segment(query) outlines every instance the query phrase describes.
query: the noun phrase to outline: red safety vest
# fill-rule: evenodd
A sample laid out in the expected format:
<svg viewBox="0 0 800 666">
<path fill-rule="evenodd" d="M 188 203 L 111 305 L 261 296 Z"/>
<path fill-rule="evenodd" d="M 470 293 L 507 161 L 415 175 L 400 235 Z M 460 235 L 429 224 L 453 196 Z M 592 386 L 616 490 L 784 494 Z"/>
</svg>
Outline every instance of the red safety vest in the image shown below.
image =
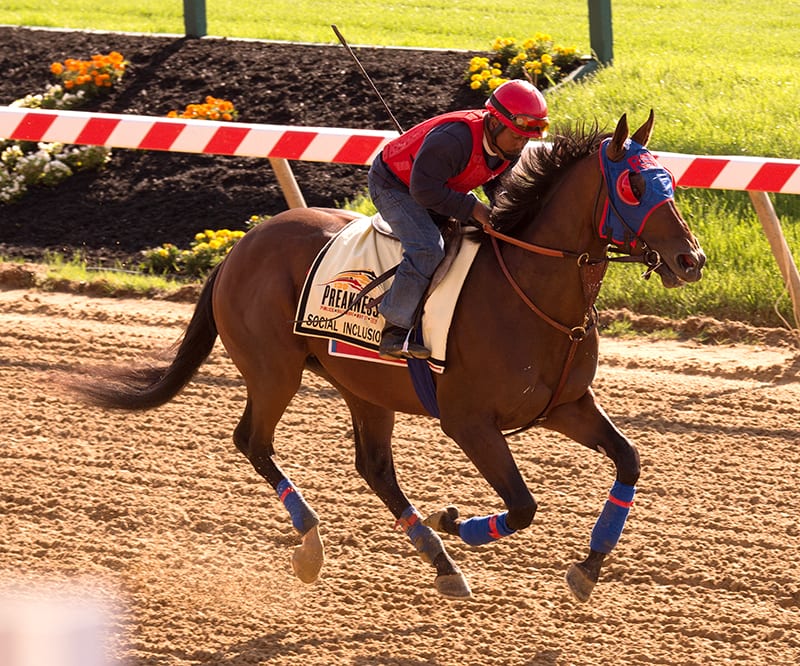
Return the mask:
<svg viewBox="0 0 800 666">
<path fill-rule="evenodd" d="M 484 184 L 505 170 L 509 166 L 509 161 L 503 161 L 497 169 L 493 170 L 489 168 L 484 157 L 483 144 L 484 111 L 476 110 L 466 110 L 447 113 L 436 116 L 415 126 L 386 145 L 382 151 L 382 158 L 389 169 L 405 184 L 409 186 L 413 161 L 425 138 L 432 129 L 446 123 L 455 122 L 464 122 L 470 127 L 472 138 L 472 152 L 466 167 L 461 173 L 447 180 L 448 187 L 455 191 L 466 193 Z"/>
</svg>

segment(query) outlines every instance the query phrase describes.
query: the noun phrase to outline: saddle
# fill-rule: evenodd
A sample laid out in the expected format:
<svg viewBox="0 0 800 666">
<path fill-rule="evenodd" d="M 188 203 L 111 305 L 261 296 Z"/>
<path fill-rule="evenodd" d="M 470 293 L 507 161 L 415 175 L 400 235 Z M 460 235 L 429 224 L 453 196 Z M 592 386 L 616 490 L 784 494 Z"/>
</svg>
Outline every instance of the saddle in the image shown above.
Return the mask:
<svg viewBox="0 0 800 666">
<path fill-rule="evenodd" d="M 389 364 L 406 365 L 403 359 L 379 359 L 377 352 L 384 320 L 376 307 L 391 284 L 395 268 L 402 258 L 402 247 L 380 214 L 371 217 L 361 216 L 346 225 L 320 252 L 312 265 L 302 290 L 294 325 L 294 333 L 330 339 L 329 354 Z M 423 343 L 433 351 L 428 363 L 433 371 L 442 372 L 445 366 L 447 334 L 461 287 L 480 245 L 478 234 L 473 234 L 454 221 L 441 227 L 445 243 L 445 257 L 434 274 L 422 305 L 421 325 Z"/>
</svg>

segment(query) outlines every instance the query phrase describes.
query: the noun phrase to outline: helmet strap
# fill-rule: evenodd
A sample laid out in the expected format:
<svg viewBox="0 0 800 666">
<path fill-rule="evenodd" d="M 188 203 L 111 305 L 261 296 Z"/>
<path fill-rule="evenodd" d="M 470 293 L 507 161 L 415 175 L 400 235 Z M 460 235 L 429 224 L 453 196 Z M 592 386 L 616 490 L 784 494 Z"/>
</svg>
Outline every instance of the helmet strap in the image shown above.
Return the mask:
<svg viewBox="0 0 800 666">
<path fill-rule="evenodd" d="M 486 127 L 491 138 L 491 146 L 494 152 L 507 161 L 514 161 L 519 157 L 519 153 L 508 153 L 500 148 L 497 142 L 497 138 L 506 126 L 503 123 L 496 119 L 497 127 L 491 130 L 491 115 L 487 114 L 485 119 Z"/>
</svg>

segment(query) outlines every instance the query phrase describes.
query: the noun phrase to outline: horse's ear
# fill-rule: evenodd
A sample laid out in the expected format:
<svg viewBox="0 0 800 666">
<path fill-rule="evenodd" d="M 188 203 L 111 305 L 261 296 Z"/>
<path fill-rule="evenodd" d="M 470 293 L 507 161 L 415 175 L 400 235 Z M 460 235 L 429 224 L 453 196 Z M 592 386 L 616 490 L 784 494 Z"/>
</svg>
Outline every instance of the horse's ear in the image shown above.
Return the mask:
<svg viewBox="0 0 800 666">
<path fill-rule="evenodd" d="M 623 114 L 618 123 L 607 149 L 607 155 L 610 160 L 615 162 L 621 160 L 626 153 L 624 145 L 629 133 L 629 129 L 627 119 L 627 115 Z"/>
<path fill-rule="evenodd" d="M 651 108 L 648 120 L 633 134 L 632 140 L 643 146 L 646 146 L 651 136 L 654 122 L 654 110 Z"/>
</svg>

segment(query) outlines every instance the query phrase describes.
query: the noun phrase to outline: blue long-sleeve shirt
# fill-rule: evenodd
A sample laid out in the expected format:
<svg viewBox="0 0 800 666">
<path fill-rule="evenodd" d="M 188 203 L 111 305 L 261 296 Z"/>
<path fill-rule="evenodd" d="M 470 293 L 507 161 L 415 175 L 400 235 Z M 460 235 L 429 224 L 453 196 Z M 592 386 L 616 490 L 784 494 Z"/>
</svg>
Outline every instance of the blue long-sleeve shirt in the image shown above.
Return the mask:
<svg viewBox="0 0 800 666">
<path fill-rule="evenodd" d="M 447 181 L 461 173 L 466 168 L 472 152 L 472 136 L 469 126 L 461 122 L 452 122 L 435 127 L 426 136 L 415 158 L 411 174 L 409 191 L 412 197 L 421 205 L 447 218 L 453 217 L 464 224 L 471 216 L 478 198 L 472 193 L 463 193 L 453 190 L 447 185 Z M 499 176 L 484 184 L 483 190 L 491 202 L 500 180 Z M 484 155 L 490 168 L 496 168 L 504 161 L 501 157 L 489 155 L 484 149 Z M 392 175 L 388 168 L 379 162 L 379 168 L 383 169 L 388 176 L 397 181 L 399 187 L 405 186 Z"/>
</svg>

